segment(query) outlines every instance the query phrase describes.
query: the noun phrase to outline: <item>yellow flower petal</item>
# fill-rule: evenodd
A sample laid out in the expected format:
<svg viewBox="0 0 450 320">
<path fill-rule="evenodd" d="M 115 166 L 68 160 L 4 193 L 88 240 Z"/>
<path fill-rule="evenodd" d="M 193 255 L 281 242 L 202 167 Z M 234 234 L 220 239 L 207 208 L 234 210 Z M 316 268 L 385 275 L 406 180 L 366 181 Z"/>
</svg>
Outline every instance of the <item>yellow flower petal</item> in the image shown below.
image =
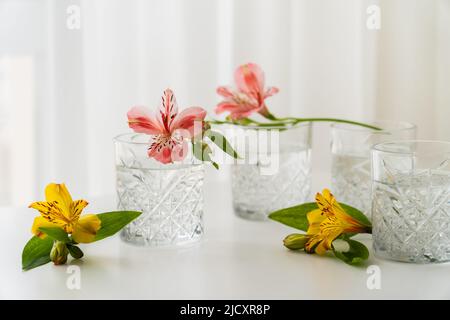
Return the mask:
<svg viewBox="0 0 450 320">
<path fill-rule="evenodd" d="M 72 231 L 71 222 L 62 212 L 62 210 L 57 203 L 41 202 L 35 202 L 28 207 L 38 210 L 43 218 L 44 218 L 48 221 L 59 225 L 64 226 L 65 231 L 69 233 Z"/>
<path fill-rule="evenodd" d="M 367 228 L 351 216 L 346 213 L 328 189 L 324 189 L 322 194 L 318 193 L 316 196 L 316 201 L 319 208 L 320 209 L 309 212 L 307 216 L 309 224 L 307 234 L 313 236 L 305 245 L 306 251 L 312 253 L 323 254 L 327 251 L 332 249 L 332 242 L 343 233 L 351 233 L 366 232 Z"/>
<path fill-rule="evenodd" d="M 81 214 L 83 210 L 88 204 L 88 202 L 84 200 L 78 200 L 76 201 L 71 203 L 70 208 L 70 219 L 74 224 L 79 219 Z"/>
<path fill-rule="evenodd" d="M 328 189 L 323 189 L 323 195 L 319 193 L 316 196 L 316 201 L 320 209 L 327 217 L 332 218 L 335 223 L 341 225 L 342 229 L 342 232 L 350 233 L 354 233 L 365 232 L 367 228 L 358 221 L 348 214 L 345 211 Z"/>
<path fill-rule="evenodd" d="M 62 226 L 63 225 L 51 222 L 50 222 L 46 219 L 40 216 L 35 218 L 31 229 L 32 233 L 42 239 L 43 239 L 47 236 L 39 230 L 39 228 L 44 227 L 57 227 L 62 228 Z"/>
<path fill-rule="evenodd" d="M 321 209 L 317 209 L 312 211 L 307 214 L 307 218 L 309 223 L 309 227 L 307 231 L 308 236 L 309 235 L 314 235 L 320 232 L 320 225 L 326 218 L 327 217 L 323 215 Z"/>
<path fill-rule="evenodd" d="M 326 253 L 326 252 L 331 248 L 327 246 L 327 242 L 325 236 L 322 234 L 316 234 L 307 242 L 305 246 L 305 250 L 310 253 L 314 253 L 314 252 L 320 255 L 322 255 Z"/>
<path fill-rule="evenodd" d="M 101 226 L 101 221 L 96 215 L 90 214 L 89 215 L 85 215 L 81 217 L 75 225 L 72 235 L 73 239 L 78 243 L 88 243 L 93 242 L 97 233 Z"/>
<path fill-rule="evenodd" d="M 329 228 L 327 229 L 321 229 L 320 233 L 315 235 L 306 243 L 305 247 L 306 251 L 310 253 L 315 252 L 320 255 L 324 255 L 327 251 L 332 249 L 332 242 L 341 234 L 341 230 L 338 228 Z"/>
<path fill-rule="evenodd" d="M 323 194 L 317 193 L 316 196 L 316 201 L 319 208 L 325 215 L 330 216 L 328 215 L 333 215 L 335 210 L 342 210 L 341 206 L 338 203 L 332 194 L 328 189 L 324 189 L 322 193 Z"/>
<path fill-rule="evenodd" d="M 315 248 L 315 252 L 320 255 L 324 255 L 327 251 L 331 249 L 331 247 L 327 246 L 327 242 L 326 240 L 322 240 Z"/>
<path fill-rule="evenodd" d="M 70 220 L 70 213 L 71 205 L 73 201 L 71 196 L 65 184 L 60 184 L 50 183 L 46 188 L 45 193 L 47 202 L 52 203 L 56 203 L 61 209 L 63 214 Z"/>
</svg>

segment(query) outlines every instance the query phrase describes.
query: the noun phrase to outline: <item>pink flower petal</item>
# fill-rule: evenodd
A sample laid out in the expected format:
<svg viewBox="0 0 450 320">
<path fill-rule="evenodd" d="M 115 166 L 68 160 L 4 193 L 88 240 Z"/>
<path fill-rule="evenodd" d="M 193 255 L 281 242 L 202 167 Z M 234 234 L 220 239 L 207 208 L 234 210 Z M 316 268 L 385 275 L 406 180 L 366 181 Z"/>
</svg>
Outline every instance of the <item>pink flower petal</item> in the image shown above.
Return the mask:
<svg viewBox="0 0 450 320">
<path fill-rule="evenodd" d="M 225 112 L 229 112 L 232 119 L 235 120 L 241 119 L 249 116 L 253 113 L 258 111 L 260 108 L 258 105 L 242 103 L 236 103 L 228 101 L 226 101 L 219 103 L 216 107 L 215 112 L 218 114 Z"/>
<path fill-rule="evenodd" d="M 203 121 L 206 116 L 207 112 L 203 108 L 199 107 L 191 107 L 185 109 L 176 116 L 173 121 L 170 128 L 170 132 L 174 132 L 175 130 L 182 129 L 189 131 L 192 137 L 194 130 L 195 126 L 195 122 L 198 121 L 198 122 Z"/>
<path fill-rule="evenodd" d="M 220 114 L 224 112 L 231 111 L 234 109 L 235 109 L 239 108 L 239 104 L 238 104 L 234 102 L 227 101 L 223 101 L 216 106 L 215 111 L 216 114 Z"/>
<path fill-rule="evenodd" d="M 186 140 L 183 140 L 183 142 L 179 144 L 178 144 L 172 149 L 172 153 L 171 155 L 172 161 L 181 161 L 187 156 L 189 148 L 189 146 Z"/>
<path fill-rule="evenodd" d="M 265 82 L 265 78 L 264 73 L 260 67 L 256 64 L 252 63 L 247 63 L 249 64 L 241 65 L 235 72 L 235 81 L 238 89 L 243 92 L 251 95 L 255 97 L 261 97 Z"/>
<path fill-rule="evenodd" d="M 159 148 L 161 149 L 151 148 L 148 151 L 148 156 L 164 164 L 172 163 L 172 148 L 166 146 L 164 147 Z"/>
<path fill-rule="evenodd" d="M 270 114 L 263 100 L 279 92 L 277 87 L 270 87 L 266 90 L 264 89 L 265 81 L 264 71 L 255 63 L 248 63 L 237 68 L 235 72 L 235 81 L 238 89 L 237 93 L 228 87 L 220 87 L 217 89 L 217 93 L 225 98 L 224 100 L 216 106 L 215 111 L 218 114 L 225 112 L 230 112 L 231 119 L 239 119 L 250 116 L 254 112 L 258 112 L 265 116 Z"/>
<path fill-rule="evenodd" d="M 151 114 L 145 107 L 139 106 L 134 106 L 127 114 L 129 127 L 137 133 L 142 133 L 152 135 L 159 134 L 163 132 L 164 130 L 161 125 Z"/>
<path fill-rule="evenodd" d="M 279 91 L 280 90 L 276 87 L 269 87 L 266 91 L 264 97 L 265 98 L 272 96 L 278 93 Z"/>
<path fill-rule="evenodd" d="M 233 97 L 235 95 L 234 93 L 230 87 L 222 86 L 217 88 L 217 94 L 218 94 L 226 98 L 231 97 Z"/>
<path fill-rule="evenodd" d="M 171 163 L 175 161 L 181 161 L 185 158 L 188 153 L 188 144 L 185 139 L 179 140 L 173 139 L 172 137 L 158 136 L 148 150 L 148 156 L 164 164 Z"/>
<path fill-rule="evenodd" d="M 160 107 L 160 114 L 162 123 L 167 132 L 170 132 L 170 127 L 172 123 L 178 112 L 178 107 L 176 99 L 174 94 L 172 90 L 170 89 L 166 89 L 163 94 L 162 99 L 162 101 Z"/>
<path fill-rule="evenodd" d="M 237 120 L 249 117 L 255 111 L 251 110 L 249 111 L 239 111 L 230 113 L 230 116 L 232 120 Z"/>
</svg>

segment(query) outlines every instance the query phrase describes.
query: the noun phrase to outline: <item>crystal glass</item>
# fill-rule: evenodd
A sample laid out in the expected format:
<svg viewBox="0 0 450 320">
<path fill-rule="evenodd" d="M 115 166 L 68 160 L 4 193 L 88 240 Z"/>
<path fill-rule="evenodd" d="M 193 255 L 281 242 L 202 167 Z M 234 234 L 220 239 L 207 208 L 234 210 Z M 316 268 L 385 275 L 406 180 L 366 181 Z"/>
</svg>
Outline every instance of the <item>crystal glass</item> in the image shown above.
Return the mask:
<svg viewBox="0 0 450 320">
<path fill-rule="evenodd" d="M 340 201 L 359 209 L 363 212 L 370 218 L 371 195 L 371 183 L 370 150 L 373 145 L 384 141 L 393 140 L 415 139 L 416 135 L 416 126 L 412 124 L 404 122 L 378 121 L 371 124 L 383 130 L 374 130 L 358 126 L 340 123 L 333 123 L 331 126 L 331 148 L 332 158 L 331 181 L 332 192 L 336 197 Z"/>
<path fill-rule="evenodd" d="M 171 164 L 162 164 L 147 156 L 150 136 L 132 133 L 119 136 L 115 139 L 117 182 L 118 210 L 143 211 L 142 215 L 123 229 L 121 235 L 122 240 L 136 245 L 155 246 L 177 245 L 198 241 L 202 236 L 204 231 L 203 222 L 203 195 L 204 165 L 190 157 L 186 157 L 181 163 Z"/>
<path fill-rule="evenodd" d="M 383 258 L 407 262 L 423 263 L 442 262 L 450 260 L 450 142 L 410 140 L 390 142 L 374 145 L 372 153 L 372 162 L 373 170 L 372 174 L 373 186 L 372 202 L 373 246 L 376 255 Z"/>
<path fill-rule="evenodd" d="M 232 166 L 232 186 L 233 206 L 236 214 L 241 217 L 252 220 L 265 220 L 272 211 L 296 205 L 306 201 L 310 195 L 311 187 L 311 124 L 309 122 L 287 127 L 268 127 L 256 129 L 243 126 L 234 128 L 234 138 L 238 137 L 239 142 L 234 144 L 240 156 L 244 158 Z"/>
</svg>

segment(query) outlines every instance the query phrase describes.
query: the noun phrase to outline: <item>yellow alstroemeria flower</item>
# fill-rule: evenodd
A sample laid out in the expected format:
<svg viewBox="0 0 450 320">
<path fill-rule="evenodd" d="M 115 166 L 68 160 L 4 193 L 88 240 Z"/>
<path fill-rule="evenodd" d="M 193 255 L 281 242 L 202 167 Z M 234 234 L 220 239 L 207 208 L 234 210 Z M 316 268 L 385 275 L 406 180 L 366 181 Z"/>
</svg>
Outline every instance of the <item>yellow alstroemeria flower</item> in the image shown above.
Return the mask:
<svg viewBox="0 0 450 320">
<path fill-rule="evenodd" d="M 323 254 L 327 251 L 332 249 L 332 242 L 343 233 L 364 233 L 369 231 L 368 226 L 364 225 L 346 213 L 328 189 L 324 189 L 323 194 L 317 193 L 316 200 L 319 209 L 311 211 L 306 215 L 309 223 L 309 227 L 306 234 L 311 237 L 305 246 L 305 250 L 310 253 L 316 252 L 318 254 Z"/>
<path fill-rule="evenodd" d="M 38 210 L 42 216 L 35 218 L 32 228 L 32 233 L 41 238 L 47 236 L 38 229 L 42 227 L 58 227 L 62 229 L 67 233 L 72 235 L 73 240 L 79 243 L 88 243 L 94 241 L 96 235 L 101 226 L 101 221 L 96 215 L 90 214 L 80 217 L 83 210 L 89 203 L 84 200 L 79 200 L 73 201 L 69 192 L 64 184 L 56 184 L 52 183 L 47 186 L 45 192 L 46 198 L 46 202 L 37 202 L 33 203 L 28 207 Z"/>
</svg>

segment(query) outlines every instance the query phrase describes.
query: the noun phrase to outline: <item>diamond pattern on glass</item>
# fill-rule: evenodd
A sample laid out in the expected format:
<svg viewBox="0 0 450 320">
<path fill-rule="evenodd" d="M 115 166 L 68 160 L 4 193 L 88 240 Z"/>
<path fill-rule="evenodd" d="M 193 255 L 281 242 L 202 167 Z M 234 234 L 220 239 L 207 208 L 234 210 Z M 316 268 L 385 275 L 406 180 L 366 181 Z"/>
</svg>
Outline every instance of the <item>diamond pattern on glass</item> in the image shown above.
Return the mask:
<svg viewBox="0 0 450 320">
<path fill-rule="evenodd" d="M 333 155 L 332 162 L 332 192 L 340 202 L 347 204 L 359 209 L 370 217 L 371 199 L 371 168 L 370 159 L 367 157 L 362 157 L 347 155 Z"/>
<path fill-rule="evenodd" d="M 154 246 L 175 245 L 194 241 L 199 239 L 203 233 L 203 196 L 202 189 L 204 177 L 204 169 L 202 165 L 188 165 L 175 169 L 140 169 L 124 167 L 117 167 L 117 183 L 118 205 L 119 210 L 134 210 L 144 212 L 141 216 L 126 227 L 121 234 L 122 240 L 140 245 Z"/>
<path fill-rule="evenodd" d="M 374 249 L 378 256 L 404 261 L 424 263 L 450 261 L 450 174 L 428 170 L 418 173 L 405 175 L 398 174 L 392 177 L 390 184 L 374 182 L 372 212 Z"/>
<path fill-rule="evenodd" d="M 296 205 L 307 201 L 311 191 L 310 158 L 310 150 L 302 150 L 295 152 L 286 152 L 280 153 L 279 162 L 279 167 L 276 173 L 272 175 L 261 175 L 260 168 L 257 164 L 250 164 L 234 165 L 232 168 L 232 185 L 233 205 L 235 210 L 238 215 L 249 219 L 261 220 L 266 218 L 269 213 L 276 210 Z"/>
</svg>

